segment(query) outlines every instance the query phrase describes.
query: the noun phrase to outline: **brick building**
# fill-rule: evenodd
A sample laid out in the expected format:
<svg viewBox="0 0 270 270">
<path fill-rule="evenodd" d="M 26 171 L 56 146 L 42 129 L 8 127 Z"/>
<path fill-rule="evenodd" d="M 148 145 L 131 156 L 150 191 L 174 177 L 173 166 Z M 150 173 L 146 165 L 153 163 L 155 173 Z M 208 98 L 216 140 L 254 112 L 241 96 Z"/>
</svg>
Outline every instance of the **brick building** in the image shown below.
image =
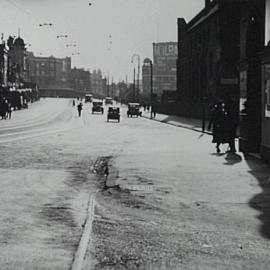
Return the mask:
<svg viewBox="0 0 270 270">
<path fill-rule="evenodd" d="M 240 17 L 239 12 L 242 1 L 228 0 L 205 0 L 205 8 L 199 13 L 188 23 L 182 18 L 178 18 L 178 46 L 177 77 L 178 104 L 177 113 L 184 116 L 201 118 L 205 116 L 211 103 L 218 97 L 221 97 L 229 93 L 235 98 L 239 98 L 239 83 L 238 62 L 240 54 L 239 44 L 240 40 L 239 34 L 240 28 Z"/>
<path fill-rule="evenodd" d="M 28 51 L 26 60 L 27 66 L 27 70 L 30 81 L 38 85 L 42 96 L 48 96 L 71 97 L 76 96 L 72 87 L 70 79 L 71 69 L 71 58 L 69 57 L 64 58 L 46 57 L 37 57 L 32 53 Z"/>
</svg>

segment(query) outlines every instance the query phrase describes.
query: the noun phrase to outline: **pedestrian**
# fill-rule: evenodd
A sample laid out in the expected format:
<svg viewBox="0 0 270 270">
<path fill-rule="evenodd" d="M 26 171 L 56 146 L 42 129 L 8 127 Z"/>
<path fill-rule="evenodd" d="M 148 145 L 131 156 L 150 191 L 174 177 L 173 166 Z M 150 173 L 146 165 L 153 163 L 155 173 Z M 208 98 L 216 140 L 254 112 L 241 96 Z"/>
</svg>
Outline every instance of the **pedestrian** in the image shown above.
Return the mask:
<svg viewBox="0 0 270 270">
<path fill-rule="evenodd" d="M 11 105 L 8 101 L 7 105 L 8 104 L 7 108 L 8 118 L 11 119 L 12 109 Z"/>
<path fill-rule="evenodd" d="M 229 149 L 228 152 L 233 153 L 235 153 L 236 152 L 235 141 L 237 131 L 238 119 L 238 111 L 237 104 L 232 98 L 230 95 L 227 95 L 225 99 L 225 106 L 226 114 L 225 121 L 224 136 L 226 141 L 229 145 Z"/>
<path fill-rule="evenodd" d="M 220 100 L 218 100 L 214 105 L 211 111 L 211 116 L 207 129 L 210 130 L 211 130 L 212 127 L 212 136 L 213 134 L 212 143 L 216 143 L 216 149 L 217 153 L 220 153 L 221 152 L 220 147 L 221 144 L 225 142 L 224 139 L 224 128 L 226 112 L 225 109 L 225 104 Z"/>
<path fill-rule="evenodd" d="M 73 100 L 72 105 L 74 108 L 75 104 L 75 100 Z"/>
<path fill-rule="evenodd" d="M 81 113 L 82 109 L 83 106 L 81 102 L 77 105 L 78 115 L 80 117 L 81 117 Z"/>
<path fill-rule="evenodd" d="M 146 109 L 146 105 L 147 104 L 143 103 L 143 108 L 145 112 Z"/>
<path fill-rule="evenodd" d="M 157 117 L 156 116 L 156 109 L 154 105 L 152 105 L 151 108 L 153 114 L 153 118 Z"/>
</svg>

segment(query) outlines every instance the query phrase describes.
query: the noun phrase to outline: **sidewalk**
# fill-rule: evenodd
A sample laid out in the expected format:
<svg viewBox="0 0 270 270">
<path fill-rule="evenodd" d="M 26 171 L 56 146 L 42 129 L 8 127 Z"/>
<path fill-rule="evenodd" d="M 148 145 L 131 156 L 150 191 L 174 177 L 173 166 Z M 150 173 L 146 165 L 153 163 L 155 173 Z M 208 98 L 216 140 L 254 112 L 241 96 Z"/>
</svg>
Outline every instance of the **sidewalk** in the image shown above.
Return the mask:
<svg viewBox="0 0 270 270">
<path fill-rule="evenodd" d="M 184 128 L 190 129 L 198 132 L 202 132 L 202 120 L 200 119 L 188 118 L 177 116 L 162 114 L 157 113 L 155 118 L 151 119 L 153 120 L 172 125 L 179 127 Z M 150 112 L 144 111 L 142 114 L 143 117 L 149 119 L 150 119 Z M 206 130 L 208 123 L 208 121 L 206 121 L 205 126 L 205 132 L 203 133 L 212 134 L 212 132 Z"/>
</svg>

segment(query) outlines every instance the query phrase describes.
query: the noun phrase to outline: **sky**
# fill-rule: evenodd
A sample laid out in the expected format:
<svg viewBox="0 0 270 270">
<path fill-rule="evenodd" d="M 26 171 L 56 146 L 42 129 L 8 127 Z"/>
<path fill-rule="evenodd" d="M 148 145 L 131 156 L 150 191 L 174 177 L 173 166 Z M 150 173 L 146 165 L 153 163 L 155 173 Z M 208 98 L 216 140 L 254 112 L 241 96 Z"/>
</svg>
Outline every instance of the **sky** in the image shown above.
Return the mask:
<svg viewBox="0 0 270 270">
<path fill-rule="evenodd" d="M 100 68 L 105 76 L 110 76 L 113 81 L 125 80 L 127 75 L 128 81 L 132 81 L 132 74 L 133 68 L 138 66 L 138 57 L 134 57 L 131 64 L 132 57 L 135 53 L 140 56 L 140 66 L 146 57 L 152 58 L 153 53 L 152 42 L 160 42 L 177 41 L 177 18 L 181 17 L 185 18 L 187 22 L 203 8 L 204 0 L 88 0 L 0 0 L 1 20 L 1 30 L 6 40 L 9 35 L 16 36 L 20 33 L 26 44 L 29 51 L 33 51 L 36 56 L 72 57 L 72 66 L 92 70 Z M 47 24 L 52 22 L 52 26 L 44 25 L 40 27 L 39 24 Z M 67 34 L 69 37 L 60 37 Z M 75 44 L 77 46 L 66 46 Z"/>
</svg>

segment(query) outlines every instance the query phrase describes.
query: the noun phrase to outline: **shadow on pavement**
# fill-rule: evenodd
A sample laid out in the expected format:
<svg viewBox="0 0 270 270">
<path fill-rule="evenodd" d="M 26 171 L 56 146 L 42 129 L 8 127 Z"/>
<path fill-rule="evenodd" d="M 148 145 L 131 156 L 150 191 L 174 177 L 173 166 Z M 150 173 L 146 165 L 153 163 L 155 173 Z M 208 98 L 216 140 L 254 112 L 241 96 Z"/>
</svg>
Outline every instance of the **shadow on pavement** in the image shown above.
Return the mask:
<svg viewBox="0 0 270 270">
<path fill-rule="evenodd" d="M 225 153 L 221 153 L 213 152 L 215 153 L 211 153 L 211 155 L 221 157 L 225 155 Z"/>
<path fill-rule="evenodd" d="M 269 179 L 270 173 L 270 169 L 267 165 L 263 165 L 262 162 L 254 158 L 249 156 L 245 156 L 246 163 L 247 163 L 250 169 L 249 173 L 251 173 L 258 180 L 258 184 L 259 184 L 262 190 L 262 192 L 256 195 L 249 201 L 249 205 L 253 208 L 260 212 L 260 214 L 258 218 L 262 223 L 262 225 L 260 229 L 260 233 L 261 233 L 263 237 L 270 239 L 270 184 Z"/>
<path fill-rule="evenodd" d="M 234 165 L 242 161 L 242 157 L 236 153 L 227 153 L 226 157 L 225 158 L 226 162 L 222 163 L 225 165 Z"/>
<path fill-rule="evenodd" d="M 180 118 L 176 116 L 168 116 L 160 122 L 167 123 L 171 121 L 178 122 L 180 126 L 181 125 L 186 126 L 191 129 L 197 129 L 201 128 L 201 120 L 185 118 L 178 119 Z"/>
</svg>

